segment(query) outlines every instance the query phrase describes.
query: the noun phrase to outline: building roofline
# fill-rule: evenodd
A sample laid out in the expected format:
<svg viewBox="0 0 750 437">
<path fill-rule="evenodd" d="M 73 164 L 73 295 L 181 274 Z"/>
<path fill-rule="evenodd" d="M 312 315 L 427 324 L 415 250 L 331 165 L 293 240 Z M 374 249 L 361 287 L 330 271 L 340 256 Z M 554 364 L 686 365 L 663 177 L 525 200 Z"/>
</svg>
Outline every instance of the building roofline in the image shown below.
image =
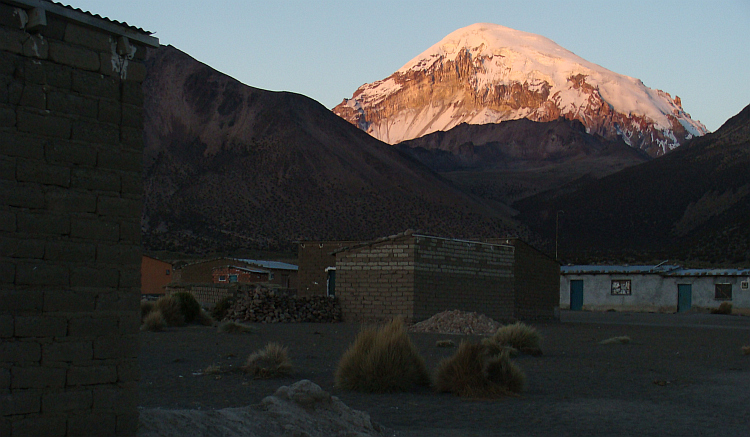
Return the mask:
<svg viewBox="0 0 750 437">
<path fill-rule="evenodd" d="M 159 41 L 152 33 L 126 23 L 117 21 L 70 6 L 48 0 L 4 0 L 2 2 L 20 7 L 33 8 L 39 8 L 59 16 L 103 30 L 116 35 L 124 36 L 130 39 L 152 47 L 159 47 Z"/>
<path fill-rule="evenodd" d="M 506 247 L 515 251 L 515 249 L 512 245 L 489 243 L 480 241 L 433 236 L 420 233 L 417 231 L 407 230 L 401 233 L 364 242 L 336 250 L 331 253 L 333 255 L 343 252 L 354 251 L 365 247 L 372 246 L 391 241 L 396 241 L 404 238 L 413 237 L 420 237 L 448 241 L 462 242 L 467 243 L 498 247 Z"/>
</svg>

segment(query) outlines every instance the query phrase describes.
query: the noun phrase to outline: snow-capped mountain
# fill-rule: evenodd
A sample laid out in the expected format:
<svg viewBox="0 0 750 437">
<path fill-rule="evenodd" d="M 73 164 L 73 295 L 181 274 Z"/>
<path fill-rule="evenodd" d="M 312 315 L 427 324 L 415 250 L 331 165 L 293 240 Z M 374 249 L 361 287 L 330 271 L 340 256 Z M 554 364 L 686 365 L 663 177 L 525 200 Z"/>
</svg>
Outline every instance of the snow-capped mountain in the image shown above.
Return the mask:
<svg viewBox="0 0 750 437">
<path fill-rule="evenodd" d="M 708 129 L 683 110 L 679 96 L 672 98 L 668 93 L 646 87 L 640 80 L 615 73 L 585 60 L 544 37 L 493 24 L 479 23 L 457 30 L 412 60 L 386 79 L 361 86 L 353 95 L 334 108 L 334 112 L 378 139 L 393 144 L 437 131 L 445 131 L 462 123 L 483 124 L 526 118 L 536 121 L 551 121 L 562 117 L 581 121 L 589 132 L 613 140 L 620 136 L 630 146 L 644 150 L 653 156 L 664 154 L 692 137 L 706 134 Z"/>
</svg>

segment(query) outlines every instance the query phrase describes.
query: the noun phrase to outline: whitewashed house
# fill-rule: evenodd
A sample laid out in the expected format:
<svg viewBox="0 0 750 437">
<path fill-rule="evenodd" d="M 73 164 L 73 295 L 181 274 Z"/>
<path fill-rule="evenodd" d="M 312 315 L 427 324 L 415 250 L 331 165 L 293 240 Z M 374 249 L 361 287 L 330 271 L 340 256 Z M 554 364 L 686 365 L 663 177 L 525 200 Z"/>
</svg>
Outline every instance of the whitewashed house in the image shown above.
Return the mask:
<svg viewBox="0 0 750 437">
<path fill-rule="evenodd" d="M 750 269 L 688 269 L 673 265 L 660 264 L 656 266 L 619 266 L 585 265 L 562 266 L 560 273 L 560 309 L 601 311 L 682 312 L 692 309 L 705 310 L 716 308 L 723 302 L 730 302 L 733 307 L 733 312 L 750 314 Z"/>
</svg>

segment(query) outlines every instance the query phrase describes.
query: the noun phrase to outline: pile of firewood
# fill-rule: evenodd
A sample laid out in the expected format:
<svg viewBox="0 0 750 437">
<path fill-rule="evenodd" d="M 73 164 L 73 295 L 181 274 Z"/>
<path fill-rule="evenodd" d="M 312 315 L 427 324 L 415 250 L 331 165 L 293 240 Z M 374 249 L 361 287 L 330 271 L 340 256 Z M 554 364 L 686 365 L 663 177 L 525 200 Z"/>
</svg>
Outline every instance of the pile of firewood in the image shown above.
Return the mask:
<svg viewBox="0 0 750 437">
<path fill-rule="evenodd" d="M 301 297 L 291 296 L 285 293 L 262 287 L 256 288 L 243 293 L 237 297 L 227 313 L 226 319 L 238 321 L 264 323 L 337 322 L 341 321 L 341 312 L 336 299 L 331 297 L 323 296 Z"/>
</svg>

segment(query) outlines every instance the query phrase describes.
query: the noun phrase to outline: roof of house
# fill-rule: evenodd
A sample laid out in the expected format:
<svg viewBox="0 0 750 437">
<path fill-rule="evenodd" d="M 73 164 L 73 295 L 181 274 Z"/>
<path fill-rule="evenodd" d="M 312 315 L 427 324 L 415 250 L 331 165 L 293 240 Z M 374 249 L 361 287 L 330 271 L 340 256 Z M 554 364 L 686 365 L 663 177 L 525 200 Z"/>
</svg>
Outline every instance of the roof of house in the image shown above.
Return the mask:
<svg viewBox="0 0 750 437">
<path fill-rule="evenodd" d="M 277 261 L 256 260 L 252 259 L 243 259 L 235 258 L 235 260 L 250 264 L 256 265 L 267 269 L 282 270 L 286 270 L 297 271 L 299 266 L 291 264 Z"/>
<path fill-rule="evenodd" d="M 87 11 L 61 3 L 49 0 L 3 0 L 4 2 L 20 6 L 25 6 L 29 8 L 39 8 L 75 21 L 90 25 L 115 34 L 126 36 L 131 39 L 156 47 L 159 46 L 158 38 L 152 36 L 153 33 L 127 23 L 118 21 Z"/>
<path fill-rule="evenodd" d="M 213 268 L 212 270 L 223 268 L 230 268 L 252 273 L 257 273 L 266 274 L 270 273 L 266 270 L 263 270 L 258 268 L 244 267 L 232 265 L 226 265 L 224 266 L 218 266 Z"/>
<path fill-rule="evenodd" d="M 575 275 L 618 274 L 625 275 L 630 274 L 634 275 L 639 274 L 656 274 L 662 276 L 750 276 L 750 269 L 693 269 L 683 268 L 677 265 L 658 264 L 660 265 L 637 265 L 633 266 L 621 265 L 579 265 L 561 266 L 560 273 L 563 275 Z"/>
<path fill-rule="evenodd" d="M 482 245 L 504 247 L 515 249 L 511 244 L 503 244 L 493 243 L 471 240 L 460 239 L 444 237 L 432 236 L 419 233 L 419 231 L 407 230 L 401 233 L 364 242 L 345 247 L 343 247 L 332 252 L 334 254 L 355 250 L 366 247 L 410 237 L 421 237 L 425 238 L 469 243 Z"/>
</svg>

